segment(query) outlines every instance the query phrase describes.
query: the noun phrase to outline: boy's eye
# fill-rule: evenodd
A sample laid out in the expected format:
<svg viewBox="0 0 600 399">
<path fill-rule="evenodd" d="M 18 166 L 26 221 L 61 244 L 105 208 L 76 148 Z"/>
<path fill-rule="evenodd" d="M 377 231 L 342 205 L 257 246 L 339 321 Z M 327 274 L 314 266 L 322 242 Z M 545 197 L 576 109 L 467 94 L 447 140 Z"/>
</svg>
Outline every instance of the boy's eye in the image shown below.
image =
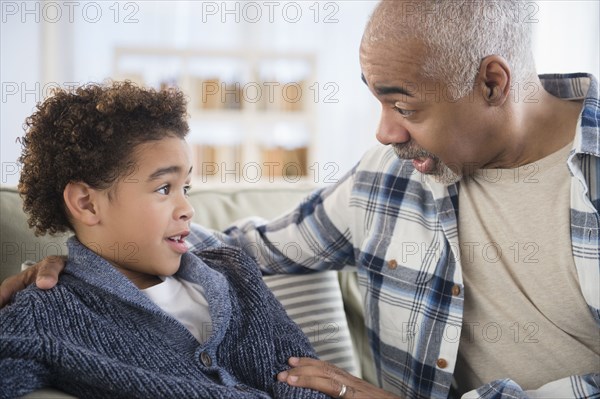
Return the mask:
<svg viewBox="0 0 600 399">
<path fill-rule="evenodd" d="M 165 185 L 156 190 L 156 192 L 157 192 L 164 195 L 168 195 L 170 191 L 170 185 Z"/>
<path fill-rule="evenodd" d="M 190 189 L 191 191 L 191 185 L 188 184 L 184 186 L 184 195 L 188 196 L 189 194 Z"/>
</svg>

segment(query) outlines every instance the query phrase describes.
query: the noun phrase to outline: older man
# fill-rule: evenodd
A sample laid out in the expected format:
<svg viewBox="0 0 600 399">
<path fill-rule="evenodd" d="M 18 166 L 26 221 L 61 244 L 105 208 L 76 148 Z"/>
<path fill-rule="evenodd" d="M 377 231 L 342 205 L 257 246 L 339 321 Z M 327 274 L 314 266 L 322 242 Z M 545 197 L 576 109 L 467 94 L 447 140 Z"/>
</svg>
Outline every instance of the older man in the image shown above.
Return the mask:
<svg viewBox="0 0 600 399">
<path fill-rule="evenodd" d="M 268 273 L 293 273 L 355 265 L 365 306 L 365 322 L 377 372 L 378 388 L 320 361 L 291 358 L 294 368 L 278 377 L 291 384 L 315 388 L 335 397 L 369 398 L 388 397 L 417 398 L 478 397 L 591 397 L 600 394 L 600 216 L 598 212 L 600 193 L 600 119 L 597 80 L 586 74 L 536 76 L 532 55 L 530 29 L 522 3 L 515 1 L 470 0 L 466 1 L 384 1 L 377 7 L 367 27 L 359 50 L 364 82 L 383 106 L 377 138 L 386 146 L 373 149 L 338 184 L 313 194 L 292 213 L 270 223 L 248 222 L 231 228 L 220 238 L 244 247 L 260 248 L 259 257 Z M 270 242 L 294 242 L 303 249 L 299 257 L 289 259 Z M 39 284 L 53 285 L 57 268 L 44 263 L 37 269 L 52 276 Z M 215 238 L 198 232 L 190 239 L 196 247 L 204 247 Z M 6 285 L 14 286 L 33 277 L 31 273 Z"/>
</svg>

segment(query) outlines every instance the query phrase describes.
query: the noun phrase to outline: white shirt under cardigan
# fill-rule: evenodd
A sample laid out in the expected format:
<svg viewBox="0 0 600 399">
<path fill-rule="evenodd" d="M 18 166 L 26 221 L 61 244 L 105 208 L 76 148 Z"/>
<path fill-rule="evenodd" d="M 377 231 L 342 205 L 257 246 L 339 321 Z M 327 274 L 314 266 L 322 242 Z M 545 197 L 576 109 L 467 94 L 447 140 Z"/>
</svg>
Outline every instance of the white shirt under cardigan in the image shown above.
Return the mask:
<svg viewBox="0 0 600 399">
<path fill-rule="evenodd" d="M 142 290 L 152 301 L 168 314 L 184 325 L 197 340 L 200 344 L 206 342 L 212 331 L 212 323 L 208 304 L 205 297 L 204 290 L 200 285 L 174 277 L 170 276 L 161 278 L 162 282 Z"/>
</svg>

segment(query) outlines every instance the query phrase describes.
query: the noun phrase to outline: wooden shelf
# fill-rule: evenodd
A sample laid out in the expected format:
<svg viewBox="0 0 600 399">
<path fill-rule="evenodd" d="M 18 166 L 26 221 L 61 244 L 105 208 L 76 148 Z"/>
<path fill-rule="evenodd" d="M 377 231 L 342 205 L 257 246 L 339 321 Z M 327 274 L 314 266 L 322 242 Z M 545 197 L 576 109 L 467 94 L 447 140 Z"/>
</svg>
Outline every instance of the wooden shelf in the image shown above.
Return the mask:
<svg viewBox="0 0 600 399">
<path fill-rule="evenodd" d="M 315 81 L 315 54 L 299 52 L 267 52 L 250 49 L 224 50 L 183 49 L 159 47 L 117 47 L 114 53 L 113 68 L 116 79 L 129 78 L 137 83 L 151 86 L 176 85 L 189 97 L 188 111 L 191 117 L 190 122 L 191 131 L 187 141 L 194 147 L 196 165 L 195 169 L 201 179 L 208 171 L 206 165 L 224 163 L 224 170 L 230 171 L 239 168 L 242 175 L 245 167 L 277 163 L 284 165 L 292 160 L 301 167 L 284 169 L 275 174 L 285 181 L 288 176 L 292 180 L 306 175 L 307 167 L 313 160 L 316 125 L 316 111 L 310 88 Z M 297 79 L 289 79 L 290 69 L 284 65 L 293 65 L 304 72 L 298 74 Z M 229 70 L 229 76 L 219 76 L 224 70 Z M 222 134 L 232 129 L 236 129 L 233 134 Z M 301 176 L 297 176 L 297 170 L 301 170 Z"/>
</svg>

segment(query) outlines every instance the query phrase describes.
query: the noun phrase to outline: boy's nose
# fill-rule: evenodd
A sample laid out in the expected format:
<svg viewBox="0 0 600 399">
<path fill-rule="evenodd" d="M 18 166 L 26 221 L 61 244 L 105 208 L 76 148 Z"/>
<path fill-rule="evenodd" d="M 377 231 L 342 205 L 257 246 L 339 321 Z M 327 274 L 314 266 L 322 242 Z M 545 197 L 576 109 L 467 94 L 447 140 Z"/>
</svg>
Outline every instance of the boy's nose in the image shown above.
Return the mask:
<svg viewBox="0 0 600 399">
<path fill-rule="evenodd" d="M 195 213 L 195 211 L 191 204 L 187 198 L 188 197 L 183 197 L 179 208 L 178 209 L 178 213 L 177 217 L 178 219 L 182 219 L 187 221 L 192 219 Z"/>
</svg>

